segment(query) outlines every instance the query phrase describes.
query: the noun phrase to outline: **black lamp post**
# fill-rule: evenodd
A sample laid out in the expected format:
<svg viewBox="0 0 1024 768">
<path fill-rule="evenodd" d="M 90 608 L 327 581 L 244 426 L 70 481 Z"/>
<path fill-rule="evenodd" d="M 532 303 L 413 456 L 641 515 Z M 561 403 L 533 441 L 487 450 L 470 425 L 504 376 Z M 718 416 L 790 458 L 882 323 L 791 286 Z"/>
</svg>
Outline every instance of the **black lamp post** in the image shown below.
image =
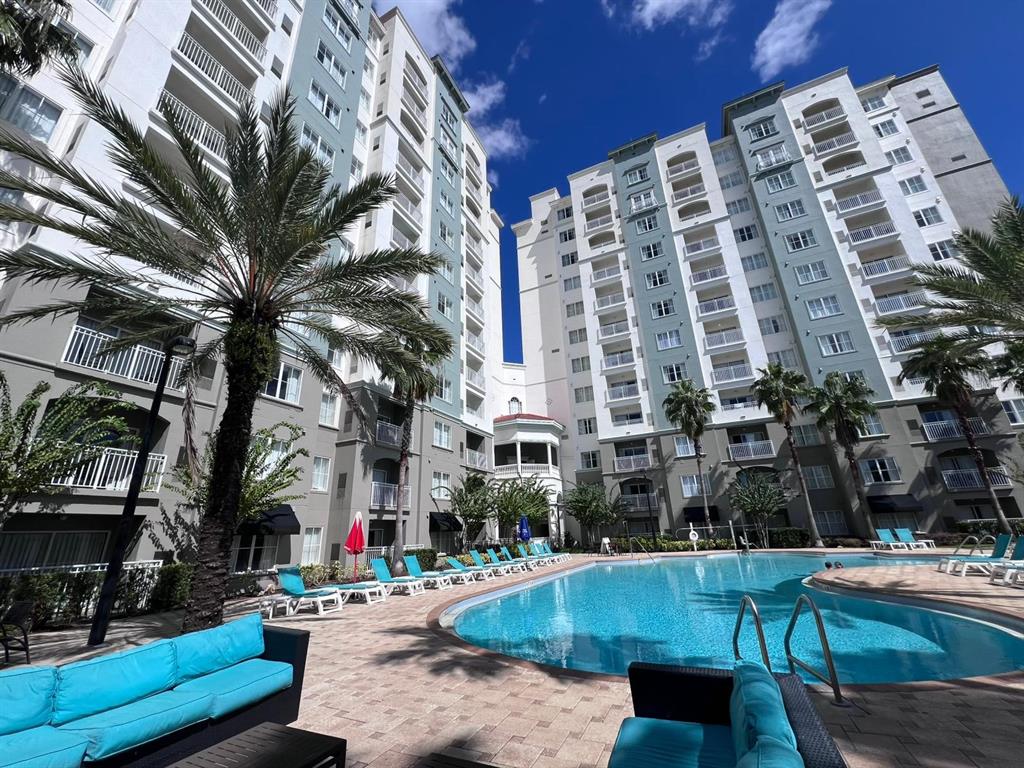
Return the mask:
<svg viewBox="0 0 1024 768">
<path fill-rule="evenodd" d="M 119 579 L 123 566 L 127 548 L 132 536 L 133 522 L 139 495 L 141 491 L 160 408 L 169 373 L 172 356 L 190 354 L 195 348 L 195 340 L 186 336 L 177 336 L 165 345 L 163 358 L 154 395 L 131 478 L 122 512 L 93 620 L 88 641 L 89 646 L 99 645 L 104 642 L 112 611 Z"/>
</svg>

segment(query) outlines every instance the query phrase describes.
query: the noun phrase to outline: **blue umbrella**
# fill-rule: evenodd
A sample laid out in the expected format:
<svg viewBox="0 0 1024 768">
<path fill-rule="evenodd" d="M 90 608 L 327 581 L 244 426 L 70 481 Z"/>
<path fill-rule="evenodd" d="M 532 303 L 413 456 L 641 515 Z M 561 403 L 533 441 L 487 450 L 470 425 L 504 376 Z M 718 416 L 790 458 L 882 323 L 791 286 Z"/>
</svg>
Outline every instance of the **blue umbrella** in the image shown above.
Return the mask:
<svg viewBox="0 0 1024 768">
<path fill-rule="evenodd" d="M 518 526 L 518 537 L 521 541 L 526 542 L 530 541 L 531 535 L 529 524 L 527 517 L 525 515 L 520 518 Z"/>
</svg>

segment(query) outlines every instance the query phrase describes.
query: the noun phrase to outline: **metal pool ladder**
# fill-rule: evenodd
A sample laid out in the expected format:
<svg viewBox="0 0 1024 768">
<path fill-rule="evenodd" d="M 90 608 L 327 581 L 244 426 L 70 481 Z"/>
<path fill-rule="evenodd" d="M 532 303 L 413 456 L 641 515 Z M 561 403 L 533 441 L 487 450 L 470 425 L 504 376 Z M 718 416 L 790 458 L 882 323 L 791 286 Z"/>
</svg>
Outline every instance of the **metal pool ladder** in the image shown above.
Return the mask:
<svg viewBox="0 0 1024 768">
<path fill-rule="evenodd" d="M 966 544 L 970 542 L 972 546 L 967 556 L 969 557 L 973 555 L 975 551 L 980 549 L 989 539 L 994 546 L 996 539 L 992 534 L 986 534 L 979 540 L 977 536 L 971 535 L 967 537 L 959 543 L 954 552 L 950 557 L 955 557 Z"/>
<path fill-rule="evenodd" d="M 766 668 L 771 672 L 771 665 L 759 610 L 754 600 L 748 594 L 744 594 L 741 601 L 734 628 L 733 637 L 733 646 L 734 658 L 739 661 L 742 657 L 739 647 L 739 639 L 743 624 L 743 619 L 748 606 L 753 618 L 753 622 L 760 649 L 762 660 Z"/>
<path fill-rule="evenodd" d="M 838 706 L 850 706 L 849 702 L 843 697 L 821 613 L 812 598 L 807 594 L 802 594 L 797 599 L 784 638 L 784 647 L 791 672 L 795 673 L 797 666 L 820 681 L 830 686 L 833 692 L 834 704 Z M 802 613 L 804 606 L 808 607 L 814 618 L 827 670 L 827 676 L 794 655 L 791 646 L 791 639 L 798 620 Z"/>
<path fill-rule="evenodd" d="M 657 561 L 651 554 L 643 545 L 640 541 L 636 536 L 629 537 L 630 554 L 631 558 L 633 554 L 633 545 L 634 539 L 640 548 L 650 559 L 652 563 L 657 564 Z"/>
</svg>

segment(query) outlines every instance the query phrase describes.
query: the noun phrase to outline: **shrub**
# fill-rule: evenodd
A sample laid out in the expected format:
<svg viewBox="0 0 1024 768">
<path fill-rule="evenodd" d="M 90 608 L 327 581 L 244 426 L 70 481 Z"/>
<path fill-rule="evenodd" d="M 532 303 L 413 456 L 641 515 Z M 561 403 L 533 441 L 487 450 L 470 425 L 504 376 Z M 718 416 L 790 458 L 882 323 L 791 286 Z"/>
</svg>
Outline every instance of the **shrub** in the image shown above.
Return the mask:
<svg viewBox="0 0 1024 768">
<path fill-rule="evenodd" d="M 772 528 L 768 530 L 769 547 L 773 548 L 806 548 L 810 542 L 810 536 L 808 531 L 803 528 L 790 527 L 786 528 Z"/>
<path fill-rule="evenodd" d="M 421 548 L 417 549 L 405 549 L 405 555 L 415 555 L 422 570 L 428 571 L 436 569 L 438 555 L 437 550 L 430 548 Z"/>
<path fill-rule="evenodd" d="M 844 548 L 857 548 L 870 546 L 867 540 L 855 537 L 823 537 L 823 541 L 827 547 L 833 548 L 837 547 Z"/>
<path fill-rule="evenodd" d="M 963 533 L 978 536 L 979 538 L 983 535 L 997 535 L 1001 532 L 995 520 L 971 520 L 967 521 L 957 521 L 957 529 Z M 1014 535 L 1024 535 L 1024 519 L 1020 518 L 1015 518 L 1008 520 Z"/>
<path fill-rule="evenodd" d="M 183 607 L 188 598 L 192 573 L 192 566 L 185 563 L 176 562 L 162 566 L 159 570 L 150 600 L 149 608 L 154 612 L 159 612 L 177 609 Z"/>
</svg>

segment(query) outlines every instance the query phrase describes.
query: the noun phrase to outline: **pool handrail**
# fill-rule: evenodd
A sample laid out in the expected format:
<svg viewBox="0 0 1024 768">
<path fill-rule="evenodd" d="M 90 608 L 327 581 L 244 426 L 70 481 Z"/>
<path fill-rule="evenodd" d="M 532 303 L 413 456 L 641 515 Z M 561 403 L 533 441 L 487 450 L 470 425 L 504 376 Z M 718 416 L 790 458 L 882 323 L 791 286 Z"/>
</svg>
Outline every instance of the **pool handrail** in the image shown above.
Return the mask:
<svg viewBox="0 0 1024 768">
<path fill-rule="evenodd" d="M 759 645 L 763 663 L 770 673 L 772 669 L 762 623 L 758 607 L 752 597 L 748 594 L 744 594 L 741 600 L 733 632 L 733 649 L 735 661 L 741 660 L 742 656 L 739 647 L 739 638 L 743 625 L 743 619 L 748 605 L 750 609 Z"/>
<path fill-rule="evenodd" d="M 646 555 L 651 559 L 652 563 L 656 564 L 657 561 L 646 548 L 642 544 L 637 536 L 630 536 L 628 540 L 630 547 L 630 553 L 631 559 L 633 554 L 633 547 L 632 549 L 633 542 L 635 539 L 637 544 Z"/>
<path fill-rule="evenodd" d="M 981 550 L 986 541 L 990 539 L 994 549 L 997 539 L 997 537 L 991 534 L 983 535 L 980 540 L 977 540 L 975 544 L 969 552 L 969 556 L 973 556 L 975 550 Z"/>
<path fill-rule="evenodd" d="M 804 593 L 797 598 L 784 638 L 784 648 L 791 672 L 795 674 L 797 666 L 820 681 L 830 686 L 832 690 L 834 699 L 833 704 L 837 706 L 850 706 L 850 702 L 843 697 L 822 616 L 814 601 L 808 594 Z M 791 642 L 793 633 L 804 606 L 809 607 L 815 620 L 818 635 L 827 669 L 827 677 L 804 661 L 798 658 L 792 653 Z"/>
</svg>

